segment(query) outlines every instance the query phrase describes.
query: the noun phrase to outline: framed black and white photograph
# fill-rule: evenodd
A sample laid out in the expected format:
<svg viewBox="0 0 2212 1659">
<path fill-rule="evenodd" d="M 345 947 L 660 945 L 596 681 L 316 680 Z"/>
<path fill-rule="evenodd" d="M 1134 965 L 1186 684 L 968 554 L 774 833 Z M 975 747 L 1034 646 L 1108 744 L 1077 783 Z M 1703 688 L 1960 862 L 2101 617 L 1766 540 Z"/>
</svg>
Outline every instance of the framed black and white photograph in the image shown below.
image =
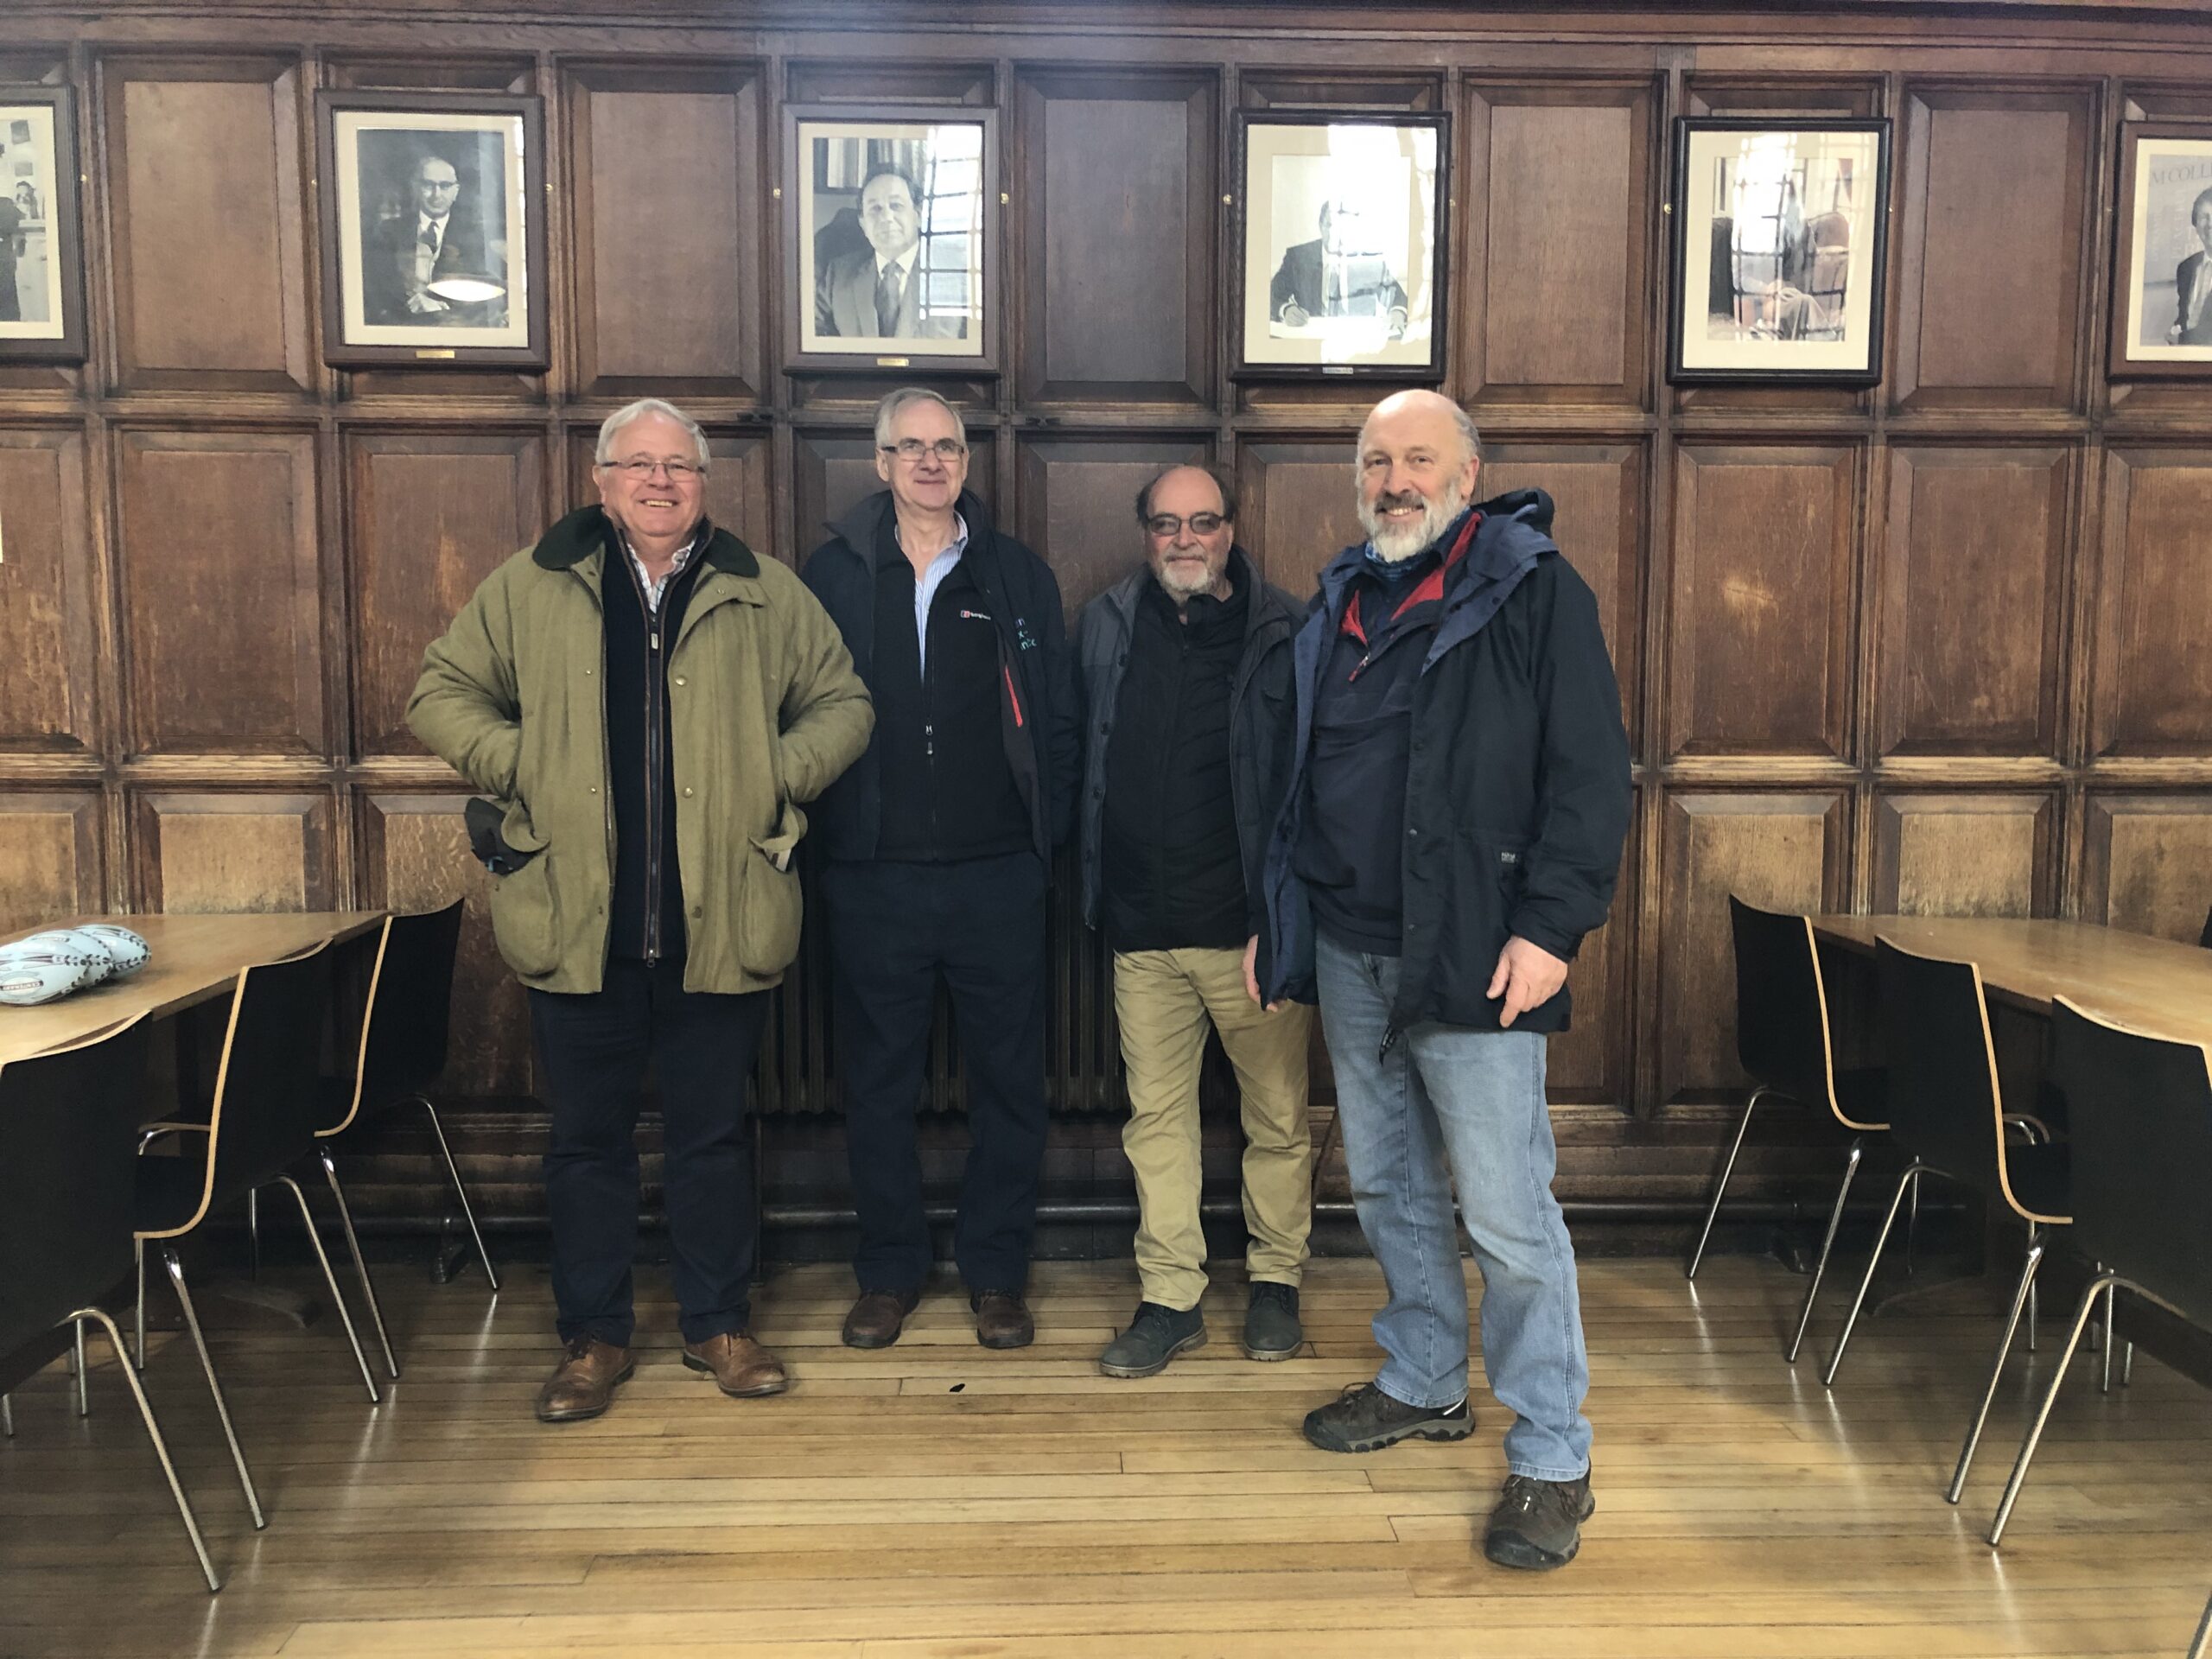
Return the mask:
<svg viewBox="0 0 2212 1659">
<path fill-rule="evenodd" d="M 792 107 L 786 111 L 786 220 L 798 264 L 791 290 L 800 364 L 834 367 L 907 366 L 926 361 L 970 371 L 993 365 L 993 228 L 997 200 L 995 111 L 923 107 L 855 114 L 849 106 Z"/>
<path fill-rule="evenodd" d="M 2109 372 L 2113 378 L 2200 377 L 2212 371 L 2212 131 L 2202 125 L 2141 124 L 2123 128 L 2113 325 Z"/>
<path fill-rule="evenodd" d="M 68 90 L 56 87 L 0 87 L 0 361 L 80 362 L 86 355 L 82 302 L 83 276 L 79 225 L 73 108 Z"/>
<path fill-rule="evenodd" d="M 1685 118 L 1676 120 L 1672 203 L 1674 309 L 1669 329 L 1669 379 L 1679 384 L 1770 382 L 1871 385 L 1880 379 L 1891 124 L 1885 118 L 1795 123 L 1763 118 Z"/>
<path fill-rule="evenodd" d="M 546 361 L 542 104 L 535 96 L 323 92 L 317 94 L 326 359 L 356 366 L 425 362 L 543 366 Z"/>
<path fill-rule="evenodd" d="M 1328 114 L 1269 113 L 1237 115 L 1241 186 L 1239 372 L 1425 378 L 1442 373 L 1448 117 L 1440 115 L 1351 118 Z"/>
</svg>

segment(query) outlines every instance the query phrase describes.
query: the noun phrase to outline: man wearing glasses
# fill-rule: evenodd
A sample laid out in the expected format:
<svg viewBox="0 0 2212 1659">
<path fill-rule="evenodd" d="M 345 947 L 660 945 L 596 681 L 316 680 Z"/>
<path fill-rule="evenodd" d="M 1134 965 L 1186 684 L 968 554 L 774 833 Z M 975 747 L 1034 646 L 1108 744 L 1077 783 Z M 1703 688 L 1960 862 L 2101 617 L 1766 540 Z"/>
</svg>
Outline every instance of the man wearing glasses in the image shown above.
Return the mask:
<svg viewBox="0 0 2212 1659">
<path fill-rule="evenodd" d="M 769 996 L 799 945 L 801 895 L 791 855 L 806 824 L 798 804 L 811 800 L 863 750 L 873 722 L 868 699 L 835 627 L 793 575 L 708 521 L 702 504 L 709 447 L 698 426 L 669 404 L 643 399 L 607 419 L 595 453 L 601 503 L 571 514 L 489 575 L 427 655 L 408 713 L 414 732 L 497 805 L 470 815 L 475 850 L 495 874 L 489 902 L 500 952 L 526 987 L 551 1110 L 545 1172 L 562 1361 L 536 1400 L 541 1421 L 596 1417 L 632 1370 L 632 1288 L 640 1183 L 635 1134 L 648 1062 L 659 1079 L 670 1237 L 686 1363 L 734 1397 L 781 1393 L 785 1368 L 748 1331 L 756 1215 L 742 1109 Z"/>
<path fill-rule="evenodd" d="M 962 1183 L 953 1247 L 982 1345 L 1013 1349 L 1034 1338 L 1025 1294 L 1046 1124 L 1044 1064 L 1046 893 L 1051 854 L 1068 828 L 1079 742 L 1058 584 L 1042 559 L 995 528 L 982 501 L 963 488 L 969 453 L 961 416 L 936 392 L 907 387 L 884 397 L 875 413 L 876 471 L 887 486 L 837 520 L 803 573 L 842 632 L 877 708 L 876 733 L 861 760 L 823 797 L 819 810 L 833 973 L 836 1041 L 860 1240 L 855 1264 L 860 1294 L 842 1327 L 846 1344 L 874 1349 L 897 1341 L 932 1262 L 916 1133 L 936 983 L 944 979 L 957 1023 L 971 1146 Z"/>
<path fill-rule="evenodd" d="M 1254 1360 L 1288 1359 L 1302 1342 L 1298 1296 L 1311 1222 L 1311 1141 L 1307 1119 L 1310 1007 L 1257 1004 L 1264 839 L 1280 803 L 1291 748 L 1292 645 L 1301 607 L 1263 580 L 1254 559 L 1233 541 L 1234 498 L 1210 467 L 1167 467 L 1137 493 L 1147 563 L 1085 607 L 1078 626 L 1078 652 L 1089 741 L 1080 817 L 1084 916 L 1112 944 L 1115 1003 L 1131 1108 L 1122 1141 L 1135 1175 L 1141 1216 L 1135 1247 L 1142 1297 L 1132 1324 L 1103 1350 L 1100 1370 L 1112 1377 L 1150 1376 L 1207 1338 L 1199 1303 L 1207 1285 L 1200 1207 L 1199 1081 L 1207 1031 L 1217 1031 L 1237 1076 L 1247 1146 L 1242 1164 L 1249 1291 L 1242 1346 Z"/>
</svg>

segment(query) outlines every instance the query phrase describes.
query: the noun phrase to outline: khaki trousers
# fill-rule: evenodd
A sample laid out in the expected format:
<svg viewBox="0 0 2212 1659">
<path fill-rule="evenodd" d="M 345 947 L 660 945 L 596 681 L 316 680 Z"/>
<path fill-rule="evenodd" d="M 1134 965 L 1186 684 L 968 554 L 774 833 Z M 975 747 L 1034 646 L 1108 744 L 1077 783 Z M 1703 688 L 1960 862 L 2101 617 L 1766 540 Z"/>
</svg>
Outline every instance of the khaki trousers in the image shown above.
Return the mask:
<svg viewBox="0 0 2212 1659">
<path fill-rule="evenodd" d="M 1296 1286 L 1300 1281 L 1311 1224 L 1311 1141 L 1308 1120 L 1308 1050 L 1313 1009 L 1294 1002 L 1267 1014 L 1245 992 L 1240 949 L 1189 949 L 1114 954 L 1115 1001 L 1131 1107 L 1122 1143 L 1135 1174 L 1141 1214 L 1135 1249 L 1144 1300 L 1181 1312 L 1198 1306 L 1207 1283 L 1199 1205 L 1202 1182 L 1198 1092 L 1208 1025 L 1218 1032 L 1238 1080 L 1246 1147 L 1243 1160 L 1243 1200 L 1249 1236 L 1248 1270 L 1251 1279 Z"/>
</svg>

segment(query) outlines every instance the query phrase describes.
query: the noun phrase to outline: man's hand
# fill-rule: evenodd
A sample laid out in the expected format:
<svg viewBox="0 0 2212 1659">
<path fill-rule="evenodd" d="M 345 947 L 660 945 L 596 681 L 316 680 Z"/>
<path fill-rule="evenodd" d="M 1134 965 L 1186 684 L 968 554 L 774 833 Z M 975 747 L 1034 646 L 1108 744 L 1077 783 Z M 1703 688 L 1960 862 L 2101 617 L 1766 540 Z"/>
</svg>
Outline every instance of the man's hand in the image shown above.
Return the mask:
<svg viewBox="0 0 2212 1659">
<path fill-rule="evenodd" d="M 406 303 L 408 310 L 417 315 L 442 313 L 449 309 L 447 302 L 426 292 L 420 291 L 409 295 Z"/>
<path fill-rule="evenodd" d="M 1408 314 L 1404 307 L 1392 307 L 1388 313 L 1388 339 L 1394 341 L 1402 339 L 1408 326 Z"/>
<path fill-rule="evenodd" d="M 1243 953 L 1243 967 L 1245 987 L 1251 1001 L 1257 1004 L 1262 1003 L 1262 993 L 1256 979 L 1256 953 L 1259 941 L 1256 934 L 1249 938 Z M 1274 1013 L 1283 1005 L 1280 1002 L 1264 1004 L 1264 1012 Z"/>
<path fill-rule="evenodd" d="M 1537 1007 L 1558 992 L 1568 974 L 1568 963 L 1519 936 L 1511 937 L 1502 952 L 1485 995 L 1492 999 L 1505 997 L 1500 1015 L 1500 1027 L 1510 1027 L 1520 1014 Z"/>
<path fill-rule="evenodd" d="M 1293 327 L 1304 327 L 1310 320 L 1307 312 L 1294 300 L 1286 303 L 1281 314 L 1280 319 L 1286 326 Z"/>
</svg>

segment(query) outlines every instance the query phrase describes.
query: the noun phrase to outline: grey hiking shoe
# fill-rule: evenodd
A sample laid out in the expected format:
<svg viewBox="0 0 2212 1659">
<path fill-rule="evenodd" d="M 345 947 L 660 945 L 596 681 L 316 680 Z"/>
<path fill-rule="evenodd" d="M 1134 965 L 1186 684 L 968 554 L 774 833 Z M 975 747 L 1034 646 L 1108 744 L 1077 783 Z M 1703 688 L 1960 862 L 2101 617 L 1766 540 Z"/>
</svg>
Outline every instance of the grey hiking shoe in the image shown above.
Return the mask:
<svg viewBox="0 0 2212 1659">
<path fill-rule="evenodd" d="M 1201 1310 L 1178 1311 L 1148 1302 L 1141 1302 L 1131 1325 L 1106 1346 L 1099 1360 L 1102 1373 L 1117 1378 L 1138 1378 L 1159 1374 L 1178 1353 L 1203 1346 L 1207 1338 Z"/>
<path fill-rule="evenodd" d="M 1251 1284 L 1249 1303 L 1243 1330 L 1243 1346 L 1246 1357 L 1262 1362 L 1291 1358 L 1304 1340 L 1299 1313 L 1299 1292 L 1296 1287 L 1272 1281 L 1260 1281 Z"/>
<path fill-rule="evenodd" d="M 1529 1570 L 1552 1570 L 1569 1563 L 1579 1550 L 1580 1524 L 1594 1512 L 1594 1503 L 1587 1474 L 1573 1481 L 1556 1482 L 1510 1474 L 1488 1522 L 1484 1540 L 1484 1554 L 1493 1564 Z"/>
<path fill-rule="evenodd" d="M 1304 1434 L 1310 1443 L 1325 1451 L 1363 1453 L 1410 1437 L 1451 1442 L 1467 1438 L 1475 1425 L 1472 1414 L 1465 1399 L 1448 1408 L 1428 1408 L 1406 1404 L 1384 1393 L 1373 1382 L 1345 1388 L 1338 1400 L 1309 1413 L 1304 1421 Z"/>
</svg>

